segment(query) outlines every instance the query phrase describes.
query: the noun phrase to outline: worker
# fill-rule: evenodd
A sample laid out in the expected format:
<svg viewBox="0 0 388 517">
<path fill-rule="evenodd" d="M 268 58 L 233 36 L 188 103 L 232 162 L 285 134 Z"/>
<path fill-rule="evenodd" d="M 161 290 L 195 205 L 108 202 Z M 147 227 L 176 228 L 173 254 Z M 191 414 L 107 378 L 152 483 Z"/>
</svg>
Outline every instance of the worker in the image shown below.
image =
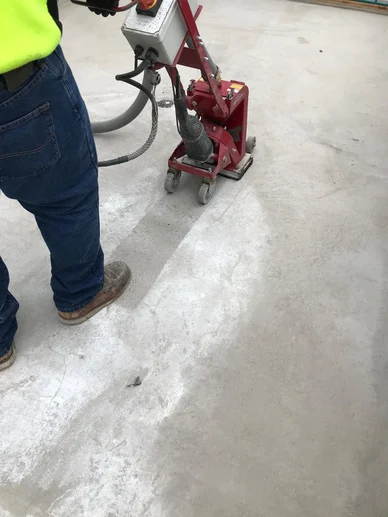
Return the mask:
<svg viewBox="0 0 388 517">
<path fill-rule="evenodd" d="M 34 216 L 51 255 L 51 285 L 60 321 L 65 324 L 74 325 L 82 323 L 119 297 L 129 285 L 131 274 L 129 267 L 124 262 L 114 262 L 104 267 L 104 257 L 100 242 L 100 232 L 97 155 L 88 114 L 71 71 L 59 46 L 61 35 L 61 25 L 58 18 L 57 0 L 12 0 L 0 2 L 0 192 L 17 201 Z M 14 338 L 17 328 L 16 314 L 20 305 L 9 291 L 9 274 L 5 264 L 0 256 L 0 371 L 12 365 L 16 356 Z M 109 15 L 106 9 L 118 6 L 118 0 L 93 0 L 91 9 L 97 14 Z"/>
</svg>

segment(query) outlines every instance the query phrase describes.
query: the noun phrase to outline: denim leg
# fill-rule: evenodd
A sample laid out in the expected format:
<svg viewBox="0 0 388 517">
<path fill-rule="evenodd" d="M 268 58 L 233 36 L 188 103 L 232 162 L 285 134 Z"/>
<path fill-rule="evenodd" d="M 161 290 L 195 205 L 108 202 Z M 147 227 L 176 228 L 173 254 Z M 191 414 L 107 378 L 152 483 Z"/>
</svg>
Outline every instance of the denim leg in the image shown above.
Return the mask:
<svg viewBox="0 0 388 517">
<path fill-rule="evenodd" d="M 28 83 L 15 92 L 9 92 L 0 86 L 0 188 L 6 196 L 18 200 L 22 206 L 34 215 L 51 255 L 52 275 L 51 283 L 56 307 L 62 312 L 71 312 L 84 306 L 92 300 L 102 287 L 104 279 L 104 260 L 100 242 L 98 179 L 97 157 L 88 114 L 70 69 L 59 47 L 52 55 L 39 64 L 38 69 Z"/>
<path fill-rule="evenodd" d="M 21 202 L 22 206 L 35 215 L 36 220 L 42 235 L 51 253 L 51 264 L 52 274 L 51 285 L 54 295 L 54 302 L 58 310 L 65 312 L 70 312 L 83 307 L 93 299 L 103 286 L 104 277 L 103 273 L 104 257 L 100 244 L 99 231 L 98 194 L 93 186 L 89 184 L 79 195 L 66 200 L 60 203 L 56 202 L 41 206 Z"/>
<path fill-rule="evenodd" d="M 0 358 L 8 353 L 10 349 L 17 329 L 16 314 L 19 307 L 18 303 L 8 290 L 9 282 L 9 277 L 7 267 L 0 256 Z"/>
</svg>

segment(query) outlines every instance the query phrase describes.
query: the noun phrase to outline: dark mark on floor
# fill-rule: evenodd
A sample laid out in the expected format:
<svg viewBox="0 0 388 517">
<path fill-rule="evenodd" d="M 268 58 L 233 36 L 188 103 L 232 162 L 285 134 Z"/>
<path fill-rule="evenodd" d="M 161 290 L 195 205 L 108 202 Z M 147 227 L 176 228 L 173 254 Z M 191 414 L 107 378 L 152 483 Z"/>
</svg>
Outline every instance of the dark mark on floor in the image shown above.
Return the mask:
<svg viewBox="0 0 388 517">
<path fill-rule="evenodd" d="M 134 382 L 135 383 L 131 383 L 126 386 L 127 388 L 130 387 L 136 387 L 141 385 L 142 383 L 141 378 L 140 380 L 140 376 L 137 376 Z"/>
<path fill-rule="evenodd" d="M 174 101 L 171 99 L 164 98 L 164 99 L 159 100 L 157 103 L 160 108 L 170 108 L 174 105 Z"/>
</svg>

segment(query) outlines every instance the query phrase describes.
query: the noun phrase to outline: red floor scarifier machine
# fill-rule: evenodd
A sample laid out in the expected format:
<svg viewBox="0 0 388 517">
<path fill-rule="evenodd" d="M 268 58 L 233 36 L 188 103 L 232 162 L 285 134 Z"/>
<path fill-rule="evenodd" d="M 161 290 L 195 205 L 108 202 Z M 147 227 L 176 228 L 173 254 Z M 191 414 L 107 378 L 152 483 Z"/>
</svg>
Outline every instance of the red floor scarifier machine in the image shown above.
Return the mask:
<svg viewBox="0 0 388 517">
<path fill-rule="evenodd" d="M 173 193 L 178 187 L 183 171 L 200 177 L 202 182 L 199 192 L 199 201 L 204 204 L 209 203 L 214 191 L 218 174 L 237 180 L 241 179 L 253 162 L 252 154 L 256 144 L 256 138 L 247 136 L 249 90 L 245 83 L 236 80 L 228 81 L 222 80 L 220 70 L 211 58 L 199 32 L 196 21 L 202 10 L 196 0 L 135 0 L 127 5 L 111 9 L 116 12 L 129 11 L 121 30 L 135 53 L 135 70 L 126 74 L 119 75 L 115 78 L 136 87 L 141 91 L 132 105 L 124 114 L 111 120 L 92 124 L 94 133 L 103 133 L 121 128 L 134 120 L 150 99 L 152 106 L 152 129 L 147 141 L 139 150 L 121 157 L 98 163 L 101 167 L 125 163 L 138 157 L 150 147 L 156 136 L 158 124 L 158 108 L 154 95 L 156 86 L 160 81 L 158 70 L 165 67 L 172 81 L 178 131 L 182 140 L 169 159 L 165 186 L 166 192 Z M 186 93 L 181 83 L 177 65 L 193 68 L 201 71 L 200 80 L 191 80 Z M 89 3 L 77 0 L 71 0 L 75 4 L 94 7 Z M 132 79 L 144 72 L 142 84 Z M 194 111 L 196 115 L 190 115 L 189 110 Z"/>
</svg>

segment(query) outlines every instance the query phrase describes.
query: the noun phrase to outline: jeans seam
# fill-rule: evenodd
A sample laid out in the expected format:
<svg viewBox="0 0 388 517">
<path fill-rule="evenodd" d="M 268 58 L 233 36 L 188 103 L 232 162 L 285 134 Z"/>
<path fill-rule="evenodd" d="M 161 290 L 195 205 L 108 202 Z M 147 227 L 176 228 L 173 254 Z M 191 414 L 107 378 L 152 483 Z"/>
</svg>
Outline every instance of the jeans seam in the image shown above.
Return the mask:
<svg viewBox="0 0 388 517">
<path fill-rule="evenodd" d="M 57 69 L 51 62 L 48 62 L 48 66 L 58 75 L 63 83 L 67 96 L 75 113 L 81 122 L 84 133 L 85 133 L 86 141 L 91 159 L 94 166 L 98 167 L 98 162 L 94 155 L 93 150 L 90 145 L 89 139 L 87 134 L 87 130 L 82 116 L 81 115 L 78 107 L 76 98 L 73 94 L 71 86 L 66 76 L 66 74 L 68 67 L 66 60 L 63 59 L 59 52 L 56 49 L 54 52 L 60 61 L 63 68 L 62 72 Z"/>
<path fill-rule="evenodd" d="M 47 102 L 34 110 L 26 115 L 6 124 L 0 125 L 0 134 L 5 131 L 11 129 L 16 128 L 21 125 L 28 121 L 37 117 L 45 112 L 49 111 L 51 105 Z"/>
<path fill-rule="evenodd" d="M 90 144 L 88 135 L 87 134 L 87 129 L 84 122 L 83 118 L 79 112 L 78 108 L 76 107 L 77 116 L 78 116 L 82 125 L 84 133 L 85 133 L 86 143 L 87 144 L 91 160 L 93 165 L 96 167 L 98 166 L 97 162 L 95 159 L 93 151 Z"/>
<path fill-rule="evenodd" d="M 91 271 L 93 274 L 102 285 L 104 284 L 104 277 L 102 278 L 96 273 L 95 268 L 94 266 L 92 269 L 91 267 Z"/>
<path fill-rule="evenodd" d="M 2 172 L 0 167 L 0 183 L 4 183 L 5 181 L 9 181 L 29 178 L 34 177 L 40 174 L 44 171 L 52 167 L 61 157 L 60 149 L 59 148 L 55 127 L 50 110 L 50 104 L 46 102 L 46 104 L 35 110 L 31 113 L 14 122 L 0 126 L 0 135 L 3 129 L 12 129 L 41 115 L 43 115 L 49 132 L 49 136 L 42 149 L 51 144 L 54 154 L 51 160 L 43 166 L 35 170 L 21 176 L 6 176 L 1 174 Z M 29 151 L 29 152 L 14 154 L 14 158 L 23 156 L 27 157 L 33 153 Z M 0 164 L 2 159 L 10 159 L 5 155 L 0 155 Z"/>
<path fill-rule="evenodd" d="M 5 352 L 1 354 L 0 358 L 2 358 L 7 355 L 10 351 L 12 347 L 14 341 L 12 338 L 12 341 L 8 344 L 6 345 L 5 350 L 6 350 Z M 0 344 L 0 349 L 4 346 L 1 342 Z"/>
<path fill-rule="evenodd" d="M 19 306 L 19 305 L 17 301 L 13 300 L 6 300 L 2 308 L 2 309 L 4 313 L 4 308 L 8 306 L 15 306 L 15 304 L 18 310 Z M 0 324 L 1 324 L 5 323 L 6 319 L 3 319 L 0 315 Z M 15 315 L 12 317 L 16 319 L 16 312 Z"/>
<path fill-rule="evenodd" d="M 93 296 L 87 299 L 88 300 L 81 305 L 78 305 L 70 309 L 66 308 L 68 309 L 61 308 L 57 306 L 57 310 L 64 313 L 69 313 L 77 311 L 82 309 L 86 307 L 90 302 L 94 300 L 98 293 L 102 290 L 103 286 L 103 283 L 102 283 L 99 288 Z"/>
<path fill-rule="evenodd" d="M 67 68 L 66 64 L 63 60 L 60 54 L 56 48 L 54 51 L 54 53 L 60 61 L 62 65 L 62 72 L 56 68 L 56 66 L 50 61 L 49 60 L 48 65 L 59 77 L 63 77 L 65 74 Z"/>
</svg>

